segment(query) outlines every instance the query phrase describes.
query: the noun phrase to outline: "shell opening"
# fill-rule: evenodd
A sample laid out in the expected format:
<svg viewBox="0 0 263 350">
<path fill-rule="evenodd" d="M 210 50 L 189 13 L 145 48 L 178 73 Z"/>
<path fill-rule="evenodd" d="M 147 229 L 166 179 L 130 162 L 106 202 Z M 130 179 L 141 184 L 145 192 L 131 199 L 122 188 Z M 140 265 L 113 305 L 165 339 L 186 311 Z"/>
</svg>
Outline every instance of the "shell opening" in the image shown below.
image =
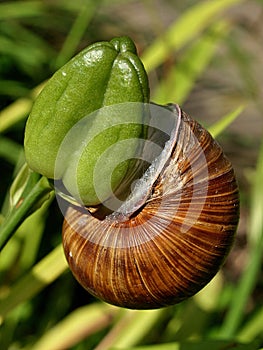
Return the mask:
<svg viewBox="0 0 263 350">
<path fill-rule="evenodd" d="M 129 220 L 129 218 L 145 204 L 151 195 L 154 184 L 165 167 L 169 161 L 173 150 L 176 144 L 180 127 L 181 119 L 181 113 L 180 109 L 177 105 L 173 105 L 172 109 L 175 109 L 177 113 L 173 113 L 174 119 L 174 124 L 171 131 L 169 140 L 165 142 L 164 147 L 162 151 L 152 162 L 141 178 L 135 181 L 134 185 L 130 194 L 120 207 L 112 213 L 106 216 L 106 219 L 112 221 L 123 222 Z M 154 132 L 150 131 L 152 133 L 149 139 L 158 138 L 158 134 L 161 131 L 155 128 Z M 146 152 L 148 150 L 143 150 Z M 147 142 L 146 145 L 147 148 Z"/>
</svg>

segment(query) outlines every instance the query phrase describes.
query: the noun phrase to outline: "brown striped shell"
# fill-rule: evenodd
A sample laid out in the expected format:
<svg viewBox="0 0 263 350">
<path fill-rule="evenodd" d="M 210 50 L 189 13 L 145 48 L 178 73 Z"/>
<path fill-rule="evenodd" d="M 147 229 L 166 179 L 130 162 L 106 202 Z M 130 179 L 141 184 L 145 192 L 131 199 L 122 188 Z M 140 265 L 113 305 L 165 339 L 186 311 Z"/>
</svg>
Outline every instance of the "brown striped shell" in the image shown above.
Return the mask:
<svg viewBox="0 0 263 350">
<path fill-rule="evenodd" d="M 233 241 L 239 217 L 239 201 L 238 190 L 233 170 L 230 162 L 224 155 L 221 148 L 205 129 L 179 109 L 181 118 L 169 159 L 155 181 L 145 202 L 128 218 L 119 220 L 117 214 L 101 217 L 84 208 L 69 206 L 63 226 L 63 242 L 65 254 L 73 274 L 83 287 L 93 295 L 111 304 L 134 309 L 152 309 L 175 304 L 195 294 L 213 278 L 224 261 Z"/>
</svg>

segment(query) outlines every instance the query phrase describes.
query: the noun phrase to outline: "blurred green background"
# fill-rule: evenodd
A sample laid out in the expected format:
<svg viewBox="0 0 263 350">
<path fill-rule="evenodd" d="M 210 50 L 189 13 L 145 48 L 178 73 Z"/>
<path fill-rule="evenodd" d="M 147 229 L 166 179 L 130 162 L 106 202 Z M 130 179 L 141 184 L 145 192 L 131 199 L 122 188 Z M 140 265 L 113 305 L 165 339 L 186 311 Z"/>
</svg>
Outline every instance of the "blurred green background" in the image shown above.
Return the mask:
<svg viewBox="0 0 263 350">
<path fill-rule="evenodd" d="M 10 209 L 10 187 L 23 162 L 23 140 L 25 123 L 33 102 L 43 82 L 80 50 L 93 42 L 111 39 L 116 36 L 128 35 L 132 38 L 149 75 L 152 100 L 158 103 L 177 102 L 189 114 L 209 129 L 220 143 L 233 164 L 240 187 L 241 215 L 235 244 L 223 268 L 214 280 L 196 296 L 176 306 L 154 311 L 131 311 L 109 306 L 96 300 L 81 288 L 67 269 L 61 249 L 61 226 L 63 218 L 55 201 L 48 200 L 42 208 L 27 219 L 0 253 L 0 349 L 104 349 L 184 349 L 263 349 L 263 279 L 262 266 L 263 244 L 263 148 L 262 144 L 263 118 L 262 88 L 263 74 L 263 1 L 224 0 L 202 1 L 156 0 L 152 1 L 96 0 L 37 0 L 32 1 L 0 1 L 0 190 L 1 224 Z"/>
</svg>

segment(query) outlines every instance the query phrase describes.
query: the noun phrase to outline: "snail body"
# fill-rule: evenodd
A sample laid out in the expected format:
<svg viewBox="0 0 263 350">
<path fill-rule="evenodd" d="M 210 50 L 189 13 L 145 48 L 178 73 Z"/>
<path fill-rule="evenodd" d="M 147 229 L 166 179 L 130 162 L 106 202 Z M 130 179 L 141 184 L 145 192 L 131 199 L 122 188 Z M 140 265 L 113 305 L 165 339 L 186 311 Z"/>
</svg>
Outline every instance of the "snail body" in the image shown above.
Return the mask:
<svg viewBox="0 0 263 350">
<path fill-rule="evenodd" d="M 66 258 L 73 274 L 83 287 L 96 297 L 114 305 L 135 309 L 152 309 L 175 304 L 195 294 L 207 284 L 215 275 L 227 256 L 233 241 L 239 217 L 239 202 L 237 185 L 232 167 L 219 145 L 203 127 L 182 111 L 175 105 L 172 112 L 180 115 L 177 130 L 172 143 L 169 157 L 151 185 L 149 193 L 135 209 L 125 217 L 113 214 L 102 217 L 84 207 L 70 206 L 67 211 L 63 226 L 63 244 Z"/>
</svg>

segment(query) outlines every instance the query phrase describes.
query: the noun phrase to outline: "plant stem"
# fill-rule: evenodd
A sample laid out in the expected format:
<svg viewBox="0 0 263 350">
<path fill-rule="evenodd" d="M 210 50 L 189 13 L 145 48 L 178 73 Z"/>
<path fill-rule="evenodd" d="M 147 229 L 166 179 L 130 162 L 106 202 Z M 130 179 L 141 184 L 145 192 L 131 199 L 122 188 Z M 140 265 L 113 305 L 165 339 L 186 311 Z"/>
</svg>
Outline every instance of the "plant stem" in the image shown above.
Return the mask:
<svg viewBox="0 0 263 350">
<path fill-rule="evenodd" d="M 53 191 L 46 177 L 41 177 L 37 182 L 31 181 L 36 177 L 36 173 L 32 173 L 28 181 L 28 183 L 31 185 L 26 187 L 17 205 L 13 208 L 0 227 L 0 251 L 1 251 L 23 221 L 43 204 L 44 201 L 49 198 L 50 193 Z"/>
</svg>

